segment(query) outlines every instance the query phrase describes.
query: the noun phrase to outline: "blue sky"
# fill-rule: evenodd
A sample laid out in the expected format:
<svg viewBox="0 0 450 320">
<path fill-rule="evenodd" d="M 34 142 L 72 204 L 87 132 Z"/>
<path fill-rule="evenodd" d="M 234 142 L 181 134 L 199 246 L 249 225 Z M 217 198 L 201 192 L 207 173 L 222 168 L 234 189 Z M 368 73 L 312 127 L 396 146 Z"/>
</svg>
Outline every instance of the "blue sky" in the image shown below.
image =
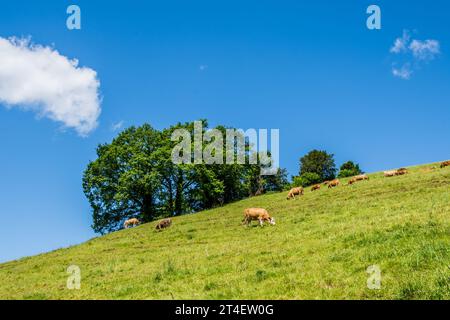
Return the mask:
<svg viewBox="0 0 450 320">
<path fill-rule="evenodd" d="M 89 161 L 94 159 L 97 144 L 110 141 L 117 133 L 113 126 L 122 123 L 124 127 L 147 122 L 159 129 L 178 122 L 207 118 L 211 125 L 222 124 L 240 128 L 280 128 L 280 162 L 292 174 L 297 174 L 299 157 L 314 147 L 335 153 L 338 165 L 349 159 L 357 161 L 367 172 L 449 159 L 450 77 L 448 14 L 450 10 L 448 1 L 265 1 L 122 1 L 74 1 L 82 11 L 82 29 L 69 31 L 66 27 L 68 1 L 3 1 L 0 5 L 0 38 L 30 36 L 33 43 L 51 47 L 63 56 L 79 60 L 79 65 L 96 71 L 100 82 L 101 110 L 97 127 L 84 138 L 75 130 L 31 111 L 0 104 L 0 219 L 0 262 L 79 243 L 92 237 L 90 209 L 81 189 L 81 175 Z M 409 42 L 432 40 L 439 42 L 439 52 L 422 60 L 406 47 L 405 52 L 390 52 L 395 40 L 402 37 L 404 30 L 408 30 Z M 379 4 L 382 14 L 382 30 L 366 29 L 366 7 L 371 4 Z M 394 75 L 392 70 L 405 65 L 412 71 L 407 80 Z"/>
</svg>

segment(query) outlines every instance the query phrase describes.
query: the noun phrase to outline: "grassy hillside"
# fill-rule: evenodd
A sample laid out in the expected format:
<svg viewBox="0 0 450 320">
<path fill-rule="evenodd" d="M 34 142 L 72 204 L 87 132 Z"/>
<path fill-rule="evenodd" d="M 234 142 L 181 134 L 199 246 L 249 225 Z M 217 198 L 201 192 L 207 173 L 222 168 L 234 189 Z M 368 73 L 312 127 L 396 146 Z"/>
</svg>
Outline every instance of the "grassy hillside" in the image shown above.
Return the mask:
<svg viewBox="0 0 450 320">
<path fill-rule="evenodd" d="M 364 181 L 352 186 L 343 186 L 330 190 L 308 191 L 301 199 L 287 201 L 285 192 L 251 198 L 224 207 L 187 216 L 175 218 L 171 228 L 162 232 L 155 232 L 153 223 L 99 237 L 80 245 L 0 265 L 0 299 L 190 299 L 396 299 L 450 299 L 450 168 L 432 170 L 432 165 L 411 168 L 410 175 L 386 178 L 380 173 L 370 175 L 370 181 Z M 240 225 L 243 210 L 247 207 L 265 207 L 276 219 L 277 226 L 245 227 Z M 80 291 L 66 289 L 67 267 L 73 264 L 80 266 L 82 279 Z M 382 273 L 382 283 L 380 291 L 367 289 L 367 267 L 378 264 Z"/>
</svg>

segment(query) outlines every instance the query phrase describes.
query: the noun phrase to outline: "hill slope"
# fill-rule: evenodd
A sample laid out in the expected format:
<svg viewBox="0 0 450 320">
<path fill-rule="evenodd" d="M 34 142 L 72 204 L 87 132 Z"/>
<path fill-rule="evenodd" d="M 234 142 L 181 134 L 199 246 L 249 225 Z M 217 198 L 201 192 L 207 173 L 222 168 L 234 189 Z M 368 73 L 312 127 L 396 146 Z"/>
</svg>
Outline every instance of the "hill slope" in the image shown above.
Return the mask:
<svg viewBox="0 0 450 320">
<path fill-rule="evenodd" d="M 342 298 L 450 299 L 450 168 L 433 170 L 431 165 L 410 168 L 411 174 L 386 179 L 379 173 L 370 175 L 370 181 L 364 181 L 352 186 L 343 186 L 330 190 L 308 191 L 301 199 L 286 201 L 286 193 L 272 194 L 251 198 L 221 208 L 176 218 L 172 227 L 162 232 L 155 232 L 153 223 L 113 233 L 73 247 L 0 265 L 0 299 L 26 298 L 31 299 L 197 299 L 334 299 Z M 247 207 L 266 207 L 276 219 L 278 225 L 261 228 L 256 226 L 247 228 L 240 225 L 243 210 Z M 81 290 L 68 290 L 66 286 L 68 265 L 78 265 L 81 269 Z M 367 289 L 367 267 L 377 265 L 381 268 L 382 281 L 380 290 Z"/>
</svg>

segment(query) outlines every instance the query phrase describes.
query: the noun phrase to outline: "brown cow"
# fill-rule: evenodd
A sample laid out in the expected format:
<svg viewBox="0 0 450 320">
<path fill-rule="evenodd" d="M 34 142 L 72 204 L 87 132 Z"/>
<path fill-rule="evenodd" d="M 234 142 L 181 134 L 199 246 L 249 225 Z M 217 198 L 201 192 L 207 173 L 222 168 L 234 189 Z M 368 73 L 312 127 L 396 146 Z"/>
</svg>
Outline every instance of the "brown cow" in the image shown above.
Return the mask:
<svg viewBox="0 0 450 320">
<path fill-rule="evenodd" d="M 165 218 L 167 219 L 164 219 L 158 222 L 155 228 L 157 229 L 155 230 L 160 230 L 170 227 L 172 223 L 172 220 L 169 218 Z"/>
<path fill-rule="evenodd" d="M 369 177 L 367 175 L 363 174 L 357 176 L 355 176 L 350 179 L 348 183 L 348 185 L 351 185 L 359 181 L 368 180 L 369 180 Z"/>
<path fill-rule="evenodd" d="M 249 226 L 252 220 L 258 220 L 261 227 L 263 226 L 264 222 L 267 222 L 272 225 L 275 225 L 275 221 L 273 217 L 271 217 L 267 211 L 268 210 L 266 210 L 262 208 L 248 208 L 244 210 L 244 219 L 242 220 L 242 224 L 247 224 L 245 225 Z"/>
<path fill-rule="evenodd" d="M 124 222 L 124 228 L 129 228 L 130 225 L 134 227 L 140 224 L 140 221 L 136 218 L 132 218 L 127 220 Z"/>
<path fill-rule="evenodd" d="M 336 187 L 340 185 L 340 181 L 339 179 L 335 179 L 331 181 L 330 181 L 328 185 L 328 188 L 331 188 Z"/>
<path fill-rule="evenodd" d="M 321 188 L 321 184 L 318 184 L 314 185 L 311 189 L 311 191 L 319 190 Z"/>
<path fill-rule="evenodd" d="M 300 196 L 304 194 L 304 189 L 301 187 L 295 187 L 290 190 L 287 196 L 287 200 L 291 199 L 292 197 L 294 200 L 296 195 Z"/>
<path fill-rule="evenodd" d="M 397 170 L 391 170 L 389 171 L 385 171 L 384 173 L 384 177 L 392 177 L 397 175 Z"/>
<path fill-rule="evenodd" d="M 408 169 L 404 168 L 399 168 L 401 169 L 385 171 L 384 174 L 385 177 L 391 177 L 401 175 L 407 174 L 408 173 Z"/>
<path fill-rule="evenodd" d="M 445 161 L 440 164 L 440 168 L 444 168 L 445 167 L 450 166 L 450 159 L 449 161 Z"/>
<path fill-rule="evenodd" d="M 357 176 L 356 176 L 353 178 L 357 181 L 369 180 L 369 178 L 366 174 L 362 174 Z"/>
</svg>

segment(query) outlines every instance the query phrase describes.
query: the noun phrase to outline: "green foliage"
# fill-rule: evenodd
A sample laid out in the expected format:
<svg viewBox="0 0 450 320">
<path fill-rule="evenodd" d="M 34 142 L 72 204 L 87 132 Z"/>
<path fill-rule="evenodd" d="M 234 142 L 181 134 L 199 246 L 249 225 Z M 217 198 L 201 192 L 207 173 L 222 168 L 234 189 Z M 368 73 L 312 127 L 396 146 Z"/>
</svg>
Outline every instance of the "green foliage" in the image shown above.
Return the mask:
<svg viewBox="0 0 450 320">
<path fill-rule="evenodd" d="M 93 212 L 93 229 L 97 232 L 105 232 L 114 230 L 120 227 L 125 218 L 137 216 L 145 222 L 151 220 L 159 214 L 160 206 L 156 203 L 160 182 L 160 175 L 158 171 L 158 167 L 161 160 L 161 154 L 157 152 L 162 145 L 161 134 L 147 124 L 139 128 L 131 127 L 124 131 L 110 144 L 99 145 L 97 149 L 97 159 L 89 164 L 83 176 L 83 189 L 91 205 Z"/>
<path fill-rule="evenodd" d="M 319 181 L 331 180 L 335 178 L 336 170 L 333 154 L 329 154 L 325 151 L 313 150 L 306 155 L 300 159 L 300 176 L 306 173 L 316 173 L 320 177 Z"/>
<path fill-rule="evenodd" d="M 362 174 L 363 173 L 360 168 L 359 165 L 351 161 L 348 161 L 341 166 L 340 169 L 338 176 L 340 178 L 350 177 Z"/>
<path fill-rule="evenodd" d="M 264 178 L 265 182 L 265 187 L 264 187 L 266 192 L 271 191 L 277 191 L 279 192 L 284 190 L 289 187 L 288 175 L 287 170 L 283 168 L 280 168 L 277 173 L 276 175 L 265 176 Z"/>
<path fill-rule="evenodd" d="M 322 178 L 316 173 L 312 172 L 306 172 L 301 175 L 302 176 L 296 177 L 294 177 L 294 181 L 293 183 L 295 187 L 305 187 L 313 185 L 322 182 Z"/>
<path fill-rule="evenodd" d="M 299 176 L 295 176 L 293 177 L 292 178 L 292 187 L 303 187 L 303 183 L 302 180 Z"/>
<path fill-rule="evenodd" d="M 160 217 L 175 216 L 212 208 L 250 196 L 268 191 L 281 191 L 287 185 L 286 170 L 279 170 L 275 176 L 262 176 L 260 164 L 216 164 L 173 164 L 172 159 L 172 150 L 180 142 L 170 140 L 175 129 L 186 129 L 193 137 L 194 129 L 194 122 L 183 124 L 179 123 L 169 128 L 159 131 L 146 124 L 140 127 L 132 127 L 123 131 L 109 144 L 102 144 L 97 149 L 97 159 L 88 164 L 83 176 L 83 190 L 91 205 L 93 212 L 93 229 L 97 232 L 104 233 L 120 229 L 127 218 L 136 217 L 145 223 Z M 245 146 L 245 153 L 247 161 L 252 156 L 261 156 L 251 154 L 248 142 Z M 220 126 L 216 128 L 225 136 L 226 127 Z M 203 135 L 208 128 L 207 122 L 203 121 Z M 222 150 L 225 158 L 226 152 L 225 143 Z M 208 146 L 208 142 L 204 142 L 203 149 Z M 193 151 L 194 141 L 190 143 Z"/>
</svg>

